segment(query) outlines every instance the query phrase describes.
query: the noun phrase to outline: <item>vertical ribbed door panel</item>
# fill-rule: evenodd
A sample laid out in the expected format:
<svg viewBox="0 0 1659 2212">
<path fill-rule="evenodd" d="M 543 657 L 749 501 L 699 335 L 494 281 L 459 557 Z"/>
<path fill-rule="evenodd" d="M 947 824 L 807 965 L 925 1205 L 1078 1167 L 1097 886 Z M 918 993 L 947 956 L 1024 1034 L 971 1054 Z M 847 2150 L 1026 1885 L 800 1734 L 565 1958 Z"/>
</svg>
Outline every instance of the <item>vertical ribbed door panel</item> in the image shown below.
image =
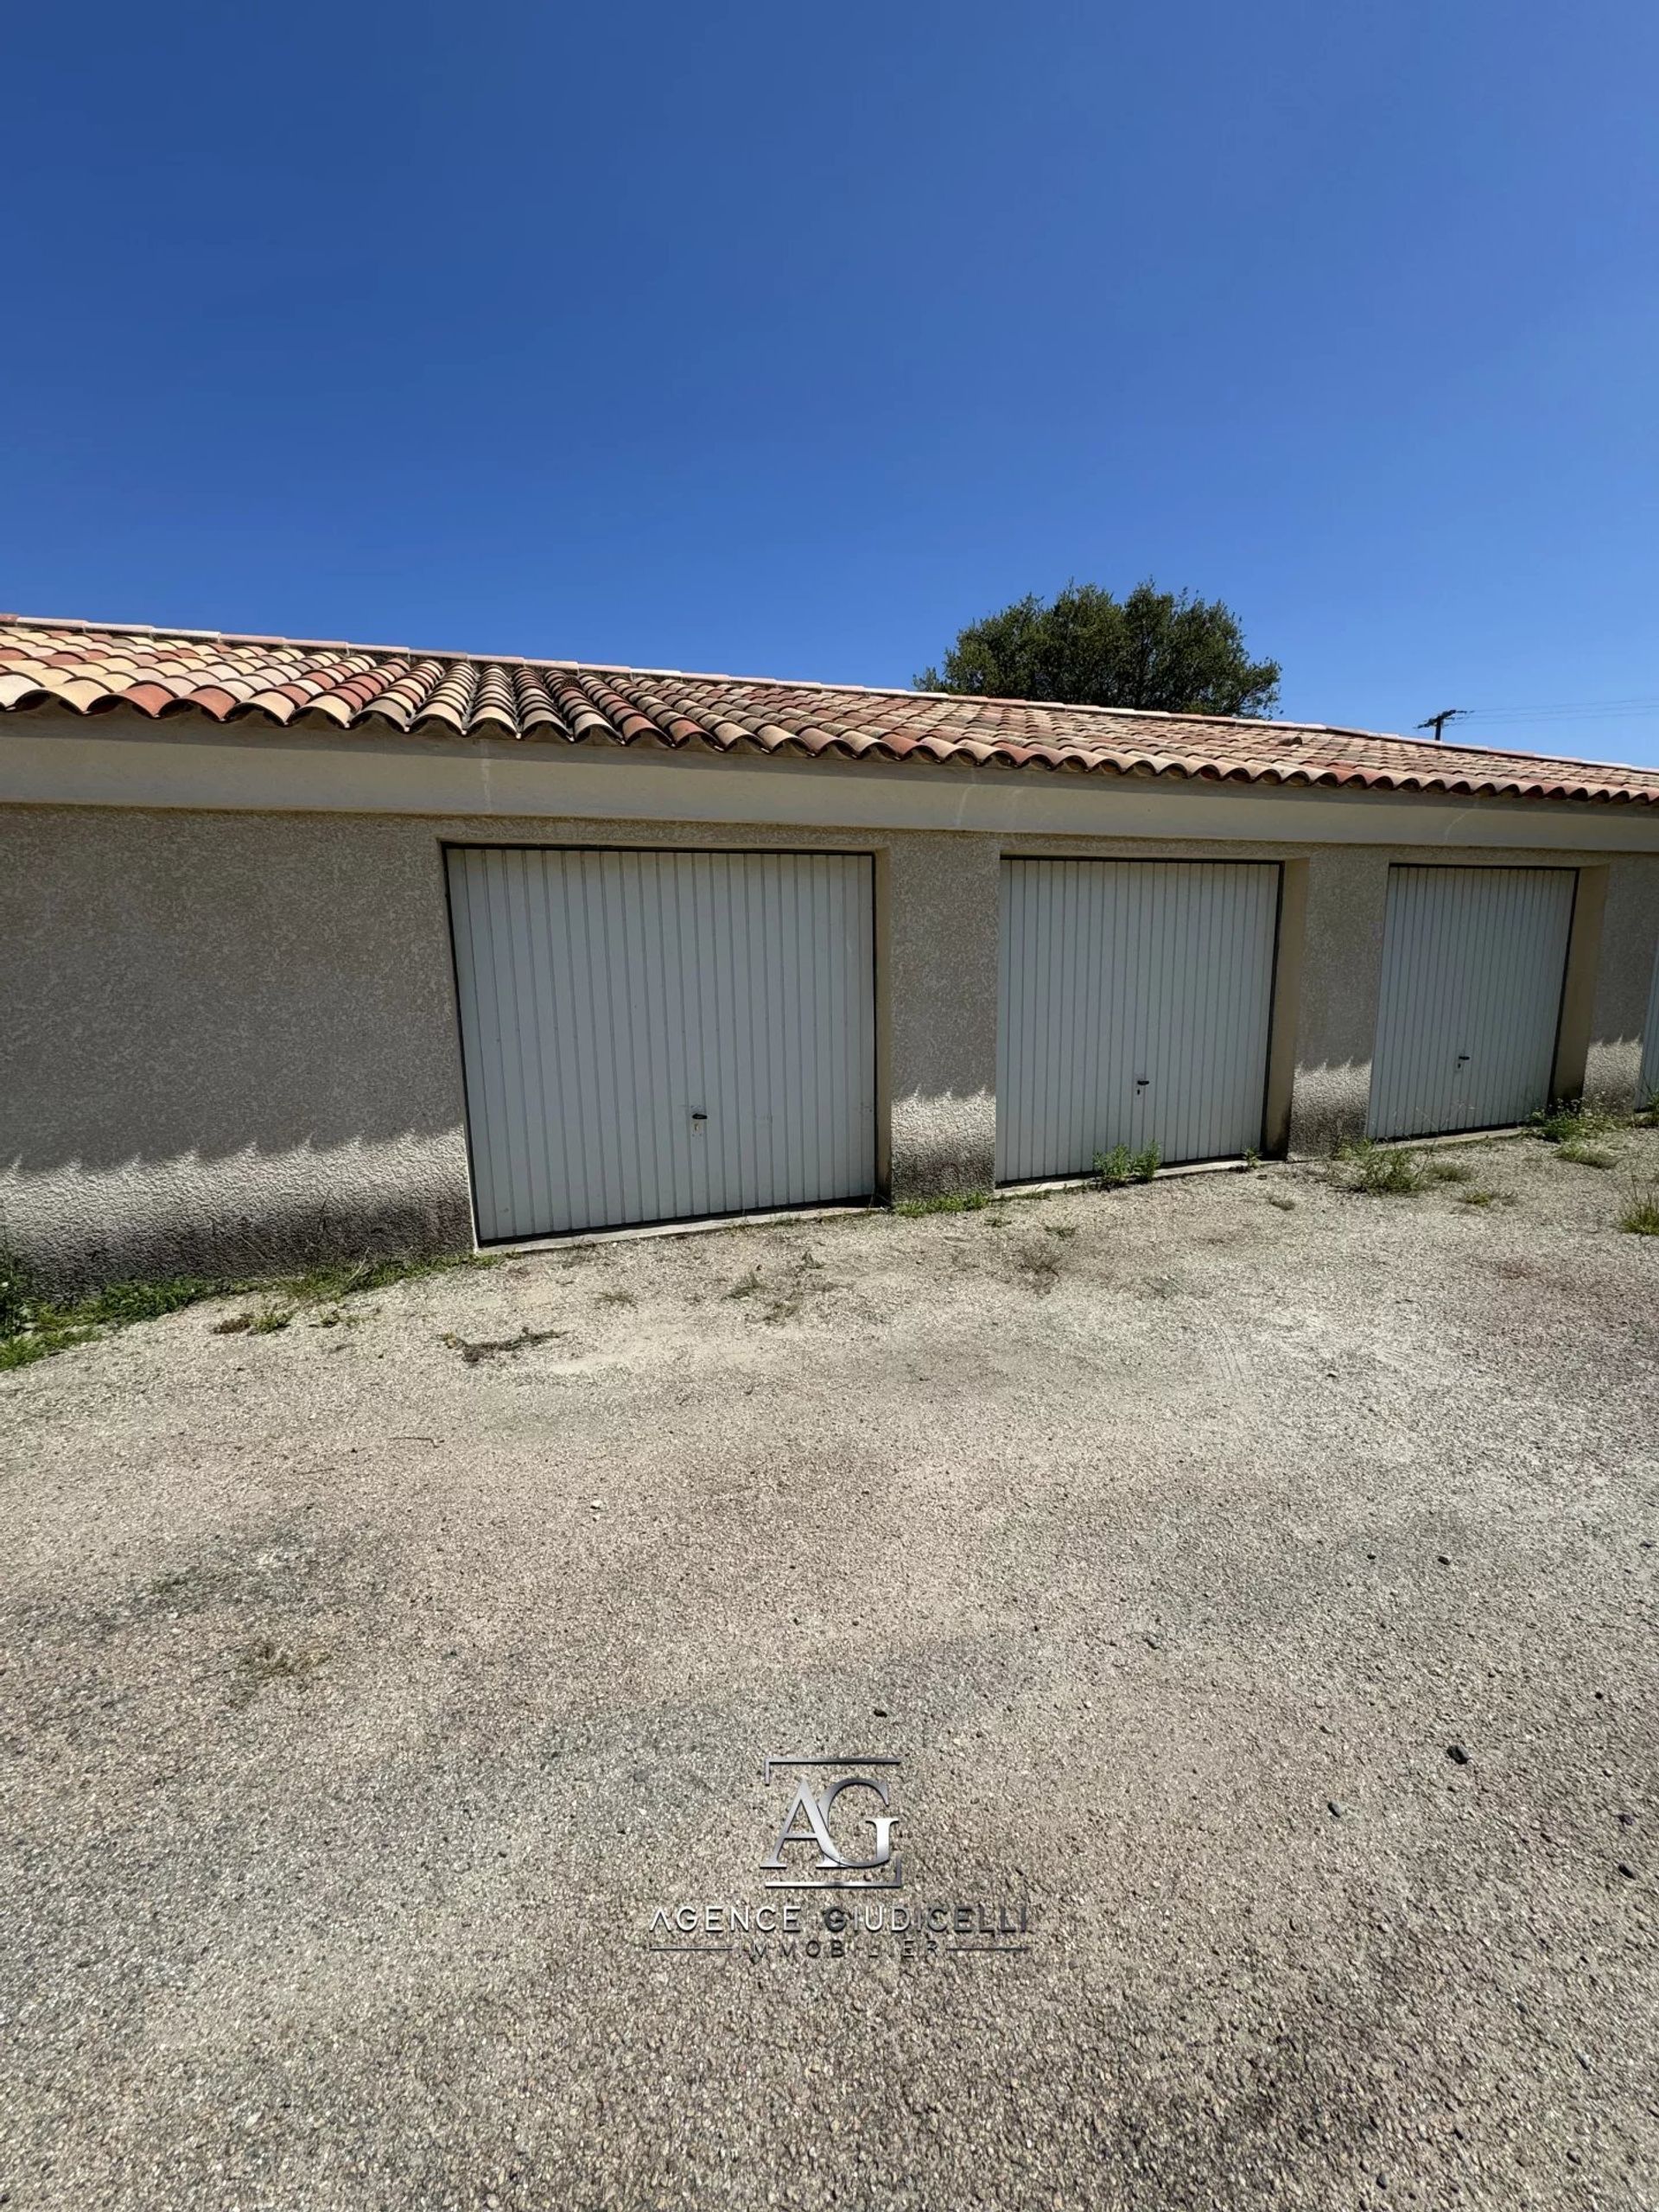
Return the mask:
<svg viewBox="0 0 1659 2212">
<path fill-rule="evenodd" d="M 697 853 L 459 848 L 448 859 L 476 1216 L 480 1242 L 869 1197 L 875 1182 L 873 865 L 868 857 L 834 855 Z"/>
<path fill-rule="evenodd" d="M 1250 863 L 1015 860 L 1004 862 L 997 1102 L 997 1176 L 1012 1182 L 1087 1172 L 1097 1154 L 1122 1143 L 1136 1152 L 1154 1144 L 1166 1163 L 1236 1155 L 1262 1144 L 1280 881 L 1277 866 Z"/>
<path fill-rule="evenodd" d="M 1574 870 L 1399 865 L 1390 869 L 1380 999 L 1368 1128 L 1378 1139 L 1515 1125 L 1548 1103 L 1576 887 Z"/>
</svg>

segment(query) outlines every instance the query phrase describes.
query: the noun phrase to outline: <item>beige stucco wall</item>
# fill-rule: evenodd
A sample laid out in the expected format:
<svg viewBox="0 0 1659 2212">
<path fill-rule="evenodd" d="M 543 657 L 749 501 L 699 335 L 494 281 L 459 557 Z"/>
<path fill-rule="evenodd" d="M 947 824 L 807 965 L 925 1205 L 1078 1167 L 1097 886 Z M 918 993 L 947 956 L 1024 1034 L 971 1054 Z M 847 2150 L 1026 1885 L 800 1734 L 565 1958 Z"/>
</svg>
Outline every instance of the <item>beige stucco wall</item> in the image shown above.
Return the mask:
<svg viewBox="0 0 1659 2212">
<path fill-rule="evenodd" d="M 99 810 L 0 810 L 0 1020 L 8 1074 L 0 1097 L 0 1236 L 60 1277 L 251 1270 L 346 1249 L 454 1249 L 470 1239 L 470 1208 L 442 880 L 435 839 L 410 823 L 360 818 L 136 813 Z"/>
<path fill-rule="evenodd" d="M 1369 1102 L 1373 1045 L 1378 1008 L 1389 867 L 1395 855 L 1386 849 L 1338 848 L 1317 851 L 1307 857 L 1306 899 L 1289 1138 L 1293 1155 L 1320 1154 L 1364 1132 Z"/>
<path fill-rule="evenodd" d="M 1625 1111 L 1636 1105 L 1652 981 L 1659 955 L 1659 860 L 1644 855 L 1612 861 L 1608 867 L 1583 1088 L 1586 1100 L 1611 1110 Z"/>
<path fill-rule="evenodd" d="M 994 1163 L 1000 870 L 1004 852 L 1275 859 L 1287 868 L 1269 1105 L 1297 1152 L 1319 1152 L 1363 1127 L 1390 861 L 1572 860 L 1604 874 L 1597 938 L 1574 949 L 1585 982 L 1584 1081 L 1594 1096 L 1626 1102 L 1633 1091 L 1659 925 L 1659 854 L 1618 855 L 1566 842 L 1583 814 L 1550 809 L 1558 845 L 1545 847 L 1537 809 L 1524 817 L 1528 844 L 1507 851 L 1484 817 L 1480 843 L 1386 843 L 1367 805 L 1273 812 L 1240 804 L 1230 840 L 1166 834 L 1188 817 L 1147 813 L 1088 832 L 651 818 L 631 816 L 301 810 L 0 804 L 0 1236 L 63 1281 L 131 1273 L 256 1271 L 328 1253 L 466 1247 L 473 1231 L 442 856 L 445 841 L 817 846 L 875 854 L 881 956 L 880 1154 L 895 1195 L 988 1185 Z M 775 811 L 823 812 L 841 769 L 773 780 Z M 1243 836 L 1267 823 L 1319 829 L 1319 840 Z M 621 762 L 611 788 L 624 796 L 655 787 Z M 1046 821 L 1058 779 L 1025 779 Z M 950 794 L 947 774 L 926 787 L 936 814 Z"/>
<path fill-rule="evenodd" d="M 896 836 L 888 849 L 886 929 L 892 1191 L 897 1198 L 989 1187 L 995 1179 L 996 1055 L 999 967 L 1001 857 L 996 840 L 973 835 L 939 836 L 923 834 Z"/>
</svg>

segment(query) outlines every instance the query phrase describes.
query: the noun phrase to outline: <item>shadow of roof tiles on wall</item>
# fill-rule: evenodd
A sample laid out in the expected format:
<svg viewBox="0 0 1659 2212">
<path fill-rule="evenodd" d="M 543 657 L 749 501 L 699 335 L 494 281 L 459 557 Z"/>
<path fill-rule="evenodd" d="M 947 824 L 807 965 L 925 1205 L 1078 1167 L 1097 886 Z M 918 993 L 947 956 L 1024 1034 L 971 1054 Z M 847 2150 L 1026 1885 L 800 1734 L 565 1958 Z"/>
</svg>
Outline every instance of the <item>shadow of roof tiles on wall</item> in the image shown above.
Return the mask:
<svg viewBox="0 0 1659 2212">
<path fill-rule="evenodd" d="M 1659 772 L 1325 727 L 607 667 L 359 645 L 0 616 L 0 714 L 62 706 L 87 715 L 124 709 L 149 718 L 195 715 L 256 735 L 262 728 L 312 725 L 408 737 L 747 749 L 827 759 L 874 759 L 1430 792 L 1659 804 Z"/>
</svg>

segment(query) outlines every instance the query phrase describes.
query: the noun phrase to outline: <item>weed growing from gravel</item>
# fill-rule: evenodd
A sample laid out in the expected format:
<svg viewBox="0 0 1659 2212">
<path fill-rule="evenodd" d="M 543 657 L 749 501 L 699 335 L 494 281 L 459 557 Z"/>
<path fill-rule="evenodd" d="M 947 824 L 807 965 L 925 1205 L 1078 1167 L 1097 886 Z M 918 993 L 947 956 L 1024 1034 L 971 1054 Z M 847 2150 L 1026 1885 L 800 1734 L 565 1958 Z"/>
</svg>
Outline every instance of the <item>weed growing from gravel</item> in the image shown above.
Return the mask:
<svg viewBox="0 0 1659 2212">
<path fill-rule="evenodd" d="M 1619 1221 L 1621 1230 L 1637 1235 L 1659 1236 L 1659 1181 L 1650 1181 L 1645 1185 L 1632 1183 L 1630 1203 Z"/>
<path fill-rule="evenodd" d="M 1093 1171 L 1098 1187 L 1104 1189 L 1121 1187 L 1130 1183 L 1149 1181 L 1156 1175 L 1162 1156 L 1155 1145 L 1133 1154 L 1123 1143 L 1095 1155 Z"/>
<path fill-rule="evenodd" d="M 632 1307 L 637 1305 L 637 1297 L 635 1293 L 625 1287 L 618 1287 L 602 1291 L 598 1294 L 597 1304 L 622 1307 Z"/>
<path fill-rule="evenodd" d="M 800 1317 L 810 1298 L 825 1297 L 836 1287 L 831 1281 L 816 1280 L 824 1274 L 823 1262 L 810 1249 L 791 1255 L 792 1268 L 783 1281 L 767 1284 L 758 1264 L 724 1294 L 728 1300 L 760 1300 L 760 1319 L 766 1325 L 777 1325 Z"/>
<path fill-rule="evenodd" d="M 1623 1125 L 1618 1116 L 1579 1102 L 1554 1104 L 1533 1115 L 1529 1126 L 1541 1141 L 1563 1147 L 1612 1133 Z"/>
<path fill-rule="evenodd" d="M 1380 1146 L 1370 1138 L 1350 1142 L 1339 1148 L 1336 1158 L 1350 1170 L 1349 1189 L 1370 1195 L 1401 1195 L 1421 1192 L 1427 1179 L 1427 1171 L 1419 1156 L 1409 1151 Z"/>
<path fill-rule="evenodd" d="M 91 1340 L 110 1329 L 171 1313 L 216 1292 L 219 1286 L 195 1278 L 118 1282 L 67 1301 L 54 1299 L 37 1289 L 29 1269 L 13 1254 L 0 1255 L 0 1370 L 14 1369 Z"/>
<path fill-rule="evenodd" d="M 499 1255 L 481 1253 L 334 1262 L 296 1275 L 235 1285 L 232 1288 L 264 1288 L 286 1296 L 296 1306 L 335 1304 L 350 1296 L 462 1268 L 487 1269 L 500 1264 Z"/>
<path fill-rule="evenodd" d="M 1296 1210 L 1297 1200 L 1287 1193 L 1270 1192 L 1268 1197 L 1268 1203 L 1277 1210 L 1287 1212 Z"/>
<path fill-rule="evenodd" d="M 206 1300 L 245 1294 L 264 1294 L 268 1302 L 260 1313 L 230 1318 L 215 1325 L 215 1333 L 272 1332 L 286 1326 L 297 1310 L 315 1304 L 333 1304 L 358 1292 L 460 1268 L 486 1268 L 498 1264 L 493 1255 L 466 1255 L 333 1263 L 296 1276 L 240 1278 L 177 1277 L 117 1281 L 71 1299 L 57 1299 L 41 1290 L 27 1266 L 14 1254 L 0 1252 L 0 1370 L 18 1368 L 139 1321 L 157 1318 Z"/>
<path fill-rule="evenodd" d="M 899 1216 L 911 1217 L 982 1211 L 993 1203 L 993 1193 L 980 1189 L 965 1192 L 937 1195 L 899 1201 L 894 1205 L 893 1211 Z"/>
<path fill-rule="evenodd" d="M 0 1339 L 0 1370 L 19 1368 L 51 1355 L 93 1339 L 99 1332 L 92 1328 L 47 1328 Z"/>
<path fill-rule="evenodd" d="M 1475 1169 L 1467 1160 L 1436 1156 L 1427 1163 L 1427 1173 L 1429 1180 L 1439 1183 L 1468 1183 L 1474 1179 Z"/>
<path fill-rule="evenodd" d="M 1059 1274 L 1059 1254 L 1049 1248 L 1033 1244 L 1017 1255 L 1016 1264 L 1033 1288 L 1040 1295 L 1053 1288 Z"/>
<path fill-rule="evenodd" d="M 30 1318 L 33 1298 L 30 1279 L 21 1261 L 10 1252 L 0 1252 L 0 1336 L 10 1337 L 26 1326 Z"/>
<path fill-rule="evenodd" d="M 1556 1149 L 1555 1157 L 1563 1161 L 1594 1169 L 1607 1170 L 1617 1166 L 1618 1155 L 1607 1148 L 1592 1145 L 1577 1137 L 1563 1141 Z"/>
</svg>

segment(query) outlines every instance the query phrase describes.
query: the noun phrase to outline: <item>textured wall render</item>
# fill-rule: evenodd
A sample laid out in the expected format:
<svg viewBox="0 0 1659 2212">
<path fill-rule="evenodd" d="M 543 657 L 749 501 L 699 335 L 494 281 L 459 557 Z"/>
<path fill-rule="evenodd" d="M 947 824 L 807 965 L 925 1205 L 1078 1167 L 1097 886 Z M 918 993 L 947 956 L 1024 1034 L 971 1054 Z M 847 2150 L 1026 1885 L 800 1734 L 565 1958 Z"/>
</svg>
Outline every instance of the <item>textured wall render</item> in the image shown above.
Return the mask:
<svg viewBox="0 0 1659 2212">
<path fill-rule="evenodd" d="M 1361 849 L 1314 851 L 1308 857 L 1294 1081 L 1290 1118 L 1290 1150 L 1299 1155 L 1325 1154 L 1344 1140 L 1363 1135 L 1366 1123 L 1381 976 L 1389 853 Z"/>
<path fill-rule="evenodd" d="M 1644 856 L 1615 860 L 1609 868 L 1584 1085 L 1586 1099 L 1608 1110 L 1627 1111 L 1637 1104 L 1645 1045 L 1651 1066 L 1659 1067 L 1649 1032 L 1659 1012 L 1659 861 Z"/>
<path fill-rule="evenodd" d="M 94 810 L 8 810 L 0 814 L 0 940 L 8 947 L 0 990 L 8 1077 L 0 1097 L 0 1234 L 57 1279 L 278 1266 L 340 1250 L 457 1249 L 471 1234 L 442 878 L 435 836 L 420 826 L 373 819 L 141 814 Z"/>
<path fill-rule="evenodd" d="M 893 838 L 889 850 L 887 926 L 893 1193 L 899 1198 L 990 1187 L 995 1177 L 1001 858 L 997 840 L 973 836 L 921 834 Z"/>
<path fill-rule="evenodd" d="M 1001 853 L 1303 861 L 1306 896 L 1295 1027 L 1292 1148 L 1313 1153 L 1364 1128 L 1389 861 L 1497 858 L 1466 848 L 1347 847 L 846 830 L 635 821 L 156 810 L 78 806 L 0 807 L 0 1232 L 61 1280 L 178 1268 L 253 1270 L 326 1253 L 467 1247 L 472 1219 L 442 849 L 445 841 L 874 851 L 883 950 L 881 1075 L 896 1195 L 986 1186 L 995 1157 L 1000 866 Z M 1592 1094 L 1627 1101 L 1636 1086 L 1659 930 L 1659 858 L 1611 861 L 1586 1076 Z"/>
</svg>

